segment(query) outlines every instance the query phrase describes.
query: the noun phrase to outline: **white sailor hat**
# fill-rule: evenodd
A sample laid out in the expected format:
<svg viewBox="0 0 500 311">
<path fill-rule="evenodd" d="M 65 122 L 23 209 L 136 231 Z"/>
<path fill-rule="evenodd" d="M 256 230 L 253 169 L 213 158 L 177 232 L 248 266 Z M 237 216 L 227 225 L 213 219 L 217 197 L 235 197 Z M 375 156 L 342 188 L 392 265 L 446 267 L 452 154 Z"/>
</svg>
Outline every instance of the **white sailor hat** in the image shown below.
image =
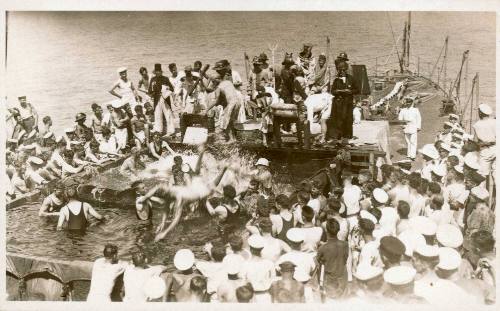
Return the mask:
<svg viewBox="0 0 500 311">
<path fill-rule="evenodd" d="M 27 162 L 32 163 L 38 165 L 40 165 L 44 163 L 44 162 L 41 158 L 33 156 L 29 156 L 31 157 L 28 157 Z"/>
<path fill-rule="evenodd" d="M 470 152 L 464 156 L 464 164 L 473 170 L 478 170 L 480 167 L 476 156 L 475 156 Z"/>
<path fill-rule="evenodd" d="M 174 257 L 174 265 L 178 270 L 183 271 L 187 270 L 193 267 L 193 266 L 195 262 L 195 257 L 193 253 L 190 249 L 181 249 L 176 252 L 176 253 Z"/>
<path fill-rule="evenodd" d="M 463 243 L 463 235 L 459 228 L 453 225 L 449 224 L 443 224 L 438 227 L 436 234 L 436 238 L 439 243 L 440 244 L 445 247 L 456 248 L 460 247 Z"/>
<path fill-rule="evenodd" d="M 451 146 L 445 143 L 443 143 L 440 145 L 440 149 L 443 149 L 447 151 L 448 152 L 452 151 L 451 150 Z"/>
<path fill-rule="evenodd" d="M 454 127 L 454 124 L 448 121 L 446 121 L 445 123 L 444 121 L 444 126 L 452 128 Z"/>
<path fill-rule="evenodd" d="M 121 73 L 122 72 L 127 71 L 127 67 L 122 67 L 124 66 L 120 67 L 117 69 L 117 73 Z"/>
<path fill-rule="evenodd" d="M 455 139 L 463 140 L 464 138 L 462 134 L 458 133 L 453 133 L 452 136 L 452 138 L 457 138 Z"/>
<path fill-rule="evenodd" d="M 287 239 L 291 242 L 297 243 L 301 243 L 304 241 L 305 237 L 305 236 L 301 229 L 297 228 L 292 228 L 288 230 L 286 234 Z"/>
<path fill-rule="evenodd" d="M 234 275 L 238 274 L 241 270 L 241 262 L 234 257 L 226 257 L 228 258 L 224 260 L 226 273 L 229 274 Z"/>
<path fill-rule="evenodd" d="M 361 210 L 360 213 L 360 217 L 364 219 L 367 219 L 373 222 L 373 224 L 377 224 L 378 222 L 375 216 L 366 210 Z"/>
<path fill-rule="evenodd" d="M 255 166 L 261 165 L 265 166 L 269 166 L 269 161 L 267 159 L 263 158 L 259 158 L 257 162 L 256 161 Z"/>
<path fill-rule="evenodd" d="M 454 119 L 455 120 L 459 120 L 459 116 L 455 114 L 449 114 L 449 118 L 450 120 Z"/>
<path fill-rule="evenodd" d="M 125 104 L 122 100 L 116 99 L 111 102 L 111 106 L 116 109 L 121 108 Z"/>
<path fill-rule="evenodd" d="M 439 154 L 437 150 L 433 144 L 425 144 L 419 151 L 419 152 L 431 158 L 432 159 L 436 160 L 439 158 Z"/>
<path fill-rule="evenodd" d="M 75 132 L 75 128 L 73 127 L 69 127 L 65 129 L 64 132 L 67 133 L 71 133 Z"/>
<path fill-rule="evenodd" d="M 254 234 L 248 238 L 248 243 L 250 247 L 256 249 L 260 249 L 264 248 L 265 244 L 263 237 L 257 234 Z"/>
<path fill-rule="evenodd" d="M 481 104 L 478 106 L 479 112 L 480 110 L 483 114 L 487 115 L 491 115 L 493 112 L 492 108 L 489 105 L 485 104 Z"/>
<path fill-rule="evenodd" d="M 461 174 L 463 174 L 464 173 L 463 168 L 463 166 L 459 165 L 455 165 L 453 168 L 455 171 Z"/>
<path fill-rule="evenodd" d="M 43 137 L 45 139 L 47 139 L 55 136 L 53 132 L 50 131 L 46 133 Z"/>
<path fill-rule="evenodd" d="M 414 279 L 416 274 L 416 270 L 412 267 L 406 266 L 397 266 L 389 268 L 385 271 L 383 276 L 385 282 L 391 285 L 397 285 L 395 286 L 405 285 L 411 283 Z"/>
<path fill-rule="evenodd" d="M 424 216 L 416 216 L 409 219 L 410 226 L 415 230 L 425 236 L 432 236 L 436 234 L 437 226 L 435 222 L 428 218 Z"/>
<path fill-rule="evenodd" d="M 147 298 L 152 299 L 157 299 L 161 297 L 165 294 L 166 289 L 166 285 L 164 279 L 159 276 L 152 276 L 147 280 L 143 283 L 142 288 L 144 294 Z"/>
<path fill-rule="evenodd" d="M 420 233 L 413 229 L 408 229 L 398 234 L 398 239 L 402 241 L 405 246 L 405 255 L 409 257 L 412 257 L 415 249 L 416 248 L 420 245 L 426 244 L 425 237 Z"/>
<path fill-rule="evenodd" d="M 302 269 L 296 269 L 294 272 L 293 277 L 296 281 L 301 282 L 306 282 L 310 280 L 311 278 L 311 277 L 307 272 Z"/>
<path fill-rule="evenodd" d="M 440 177 L 444 177 L 446 174 L 446 167 L 443 165 L 437 165 L 432 168 L 432 173 Z"/>
<path fill-rule="evenodd" d="M 382 204 L 384 204 L 388 201 L 389 197 L 387 193 L 387 192 L 380 188 L 375 188 L 373 191 L 373 196 L 376 201 Z"/>
<path fill-rule="evenodd" d="M 459 268 L 461 264 L 461 257 L 457 250 L 447 247 L 443 247 L 439 248 L 439 263 L 437 264 L 437 268 L 444 270 L 454 270 Z"/>
<path fill-rule="evenodd" d="M 353 276 L 358 280 L 362 281 L 366 281 L 371 280 L 383 274 L 383 269 L 379 267 L 373 266 L 371 264 L 363 263 L 357 267 L 356 272 L 353 273 Z"/>
<path fill-rule="evenodd" d="M 36 135 L 37 131 L 33 129 L 27 136 L 27 138 L 32 138 Z"/>
<path fill-rule="evenodd" d="M 189 172 L 191 168 L 190 168 L 189 164 L 185 163 L 183 163 L 181 167 L 181 171 L 185 173 L 188 173 Z"/>
<path fill-rule="evenodd" d="M 483 201 L 487 199 L 489 196 L 489 192 L 485 188 L 480 186 L 477 186 L 471 189 L 471 194 Z"/>
<path fill-rule="evenodd" d="M 423 244 L 418 246 L 417 246 L 414 251 L 417 254 L 421 257 L 427 258 L 430 259 L 437 259 L 439 256 L 439 247 L 433 245 Z"/>
</svg>

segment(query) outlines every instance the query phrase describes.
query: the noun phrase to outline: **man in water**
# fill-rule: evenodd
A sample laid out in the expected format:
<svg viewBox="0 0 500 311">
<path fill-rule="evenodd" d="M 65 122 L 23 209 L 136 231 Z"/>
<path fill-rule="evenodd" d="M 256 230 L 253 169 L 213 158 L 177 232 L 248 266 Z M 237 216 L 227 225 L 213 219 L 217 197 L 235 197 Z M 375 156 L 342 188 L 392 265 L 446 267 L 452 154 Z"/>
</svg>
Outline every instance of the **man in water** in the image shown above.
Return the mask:
<svg viewBox="0 0 500 311">
<path fill-rule="evenodd" d="M 144 292 L 143 287 L 144 283 L 150 278 L 154 276 L 159 276 L 163 271 L 164 273 L 166 267 L 158 265 L 154 266 L 149 266 L 147 263 L 147 259 L 143 251 L 140 250 L 132 254 L 132 264 L 130 264 L 125 268 L 123 280 L 124 284 L 125 295 L 123 299 L 124 302 L 147 302 L 147 297 Z"/>
<path fill-rule="evenodd" d="M 55 188 L 53 193 L 46 197 L 43 201 L 39 211 L 39 217 L 46 216 L 59 216 L 59 211 L 66 203 L 66 199 L 64 194 L 64 190 L 61 184 L 57 184 Z"/>
<path fill-rule="evenodd" d="M 136 215 L 139 220 L 148 221 L 152 222 L 152 217 L 153 213 L 152 210 L 155 204 L 164 204 L 165 202 L 164 200 L 154 196 L 146 198 L 145 196 L 147 192 L 145 185 L 142 181 L 136 181 L 131 184 L 131 189 L 135 189 L 136 198 L 135 205 L 136 211 Z"/>
<path fill-rule="evenodd" d="M 118 260 L 118 249 L 116 245 L 110 244 L 106 244 L 103 251 L 104 257 L 96 260 L 93 265 L 90 289 L 87 298 L 87 302 L 111 302 L 111 294 L 117 277 L 124 272 L 127 263 Z"/>
<path fill-rule="evenodd" d="M 71 184 L 66 186 L 66 191 L 65 193 L 68 200 L 67 204 L 62 207 L 59 213 L 59 218 L 57 226 L 57 230 L 62 230 L 65 223 L 67 224 L 66 229 L 72 231 L 85 231 L 88 223 L 89 214 L 100 221 L 105 220 L 105 217 L 96 212 L 90 204 L 82 202 L 77 199 L 77 184 Z"/>
<path fill-rule="evenodd" d="M 130 157 L 125 160 L 122 164 L 120 168 L 120 172 L 123 174 L 128 174 L 137 175 L 137 174 L 141 169 L 145 169 L 145 165 L 141 160 L 141 156 L 140 149 L 134 146 L 131 150 Z"/>
</svg>

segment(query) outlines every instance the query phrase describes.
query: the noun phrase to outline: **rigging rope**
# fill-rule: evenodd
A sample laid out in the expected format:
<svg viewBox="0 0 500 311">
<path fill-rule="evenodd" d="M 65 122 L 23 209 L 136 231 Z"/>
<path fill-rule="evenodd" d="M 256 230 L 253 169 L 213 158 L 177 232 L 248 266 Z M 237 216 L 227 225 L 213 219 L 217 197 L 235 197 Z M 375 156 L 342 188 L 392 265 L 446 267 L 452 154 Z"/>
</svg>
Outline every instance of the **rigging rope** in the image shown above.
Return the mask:
<svg viewBox="0 0 500 311">
<path fill-rule="evenodd" d="M 401 58 L 399 54 L 399 51 L 397 47 L 397 42 L 396 42 L 394 33 L 393 29 L 392 24 L 389 13 L 387 12 L 386 12 L 389 22 L 394 43 L 394 47 L 393 48 L 395 47 L 397 54 L 399 63 L 401 66 Z"/>
</svg>

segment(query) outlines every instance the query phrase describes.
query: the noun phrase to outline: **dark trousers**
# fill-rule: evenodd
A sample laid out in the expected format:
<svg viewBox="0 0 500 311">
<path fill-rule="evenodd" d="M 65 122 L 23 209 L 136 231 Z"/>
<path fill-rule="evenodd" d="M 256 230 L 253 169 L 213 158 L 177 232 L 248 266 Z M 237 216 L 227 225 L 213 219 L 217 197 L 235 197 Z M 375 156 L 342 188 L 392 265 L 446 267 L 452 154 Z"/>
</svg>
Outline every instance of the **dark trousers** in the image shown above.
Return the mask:
<svg viewBox="0 0 500 311">
<path fill-rule="evenodd" d="M 351 101 L 339 98 L 338 100 L 333 99 L 332 108 L 332 116 L 328 122 L 331 128 L 330 135 L 331 138 L 339 140 L 343 138 L 351 139 L 353 136 L 353 104 L 351 99 Z"/>
</svg>

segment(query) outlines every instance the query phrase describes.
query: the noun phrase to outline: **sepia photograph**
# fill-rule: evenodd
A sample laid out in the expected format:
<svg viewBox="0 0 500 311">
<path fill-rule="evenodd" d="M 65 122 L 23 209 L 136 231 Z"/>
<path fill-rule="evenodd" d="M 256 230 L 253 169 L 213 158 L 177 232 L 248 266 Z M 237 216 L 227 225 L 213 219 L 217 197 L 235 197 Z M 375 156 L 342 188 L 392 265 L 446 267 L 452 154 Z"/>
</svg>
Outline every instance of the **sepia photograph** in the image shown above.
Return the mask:
<svg viewBox="0 0 500 311">
<path fill-rule="evenodd" d="M 0 294 L 6 302 L 30 302 L 35 310 L 38 303 L 52 301 L 71 309 L 71 302 L 149 304 L 169 308 L 175 302 L 204 303 L 278 303 L 338 305 L 368 304 L 380 307 L 393 303 L 442 309 L 455 305 L 470 308 L 496 304 L 496 57 L 497 12 L 491 11 L 318 11 L 295 11 L 278 11 L 138 11 L 6 10 L 5 15 L 5 81 L 2 112 L 4 120 L 3 194 L 5 198 L 5 292 Z"/>
</svg>

